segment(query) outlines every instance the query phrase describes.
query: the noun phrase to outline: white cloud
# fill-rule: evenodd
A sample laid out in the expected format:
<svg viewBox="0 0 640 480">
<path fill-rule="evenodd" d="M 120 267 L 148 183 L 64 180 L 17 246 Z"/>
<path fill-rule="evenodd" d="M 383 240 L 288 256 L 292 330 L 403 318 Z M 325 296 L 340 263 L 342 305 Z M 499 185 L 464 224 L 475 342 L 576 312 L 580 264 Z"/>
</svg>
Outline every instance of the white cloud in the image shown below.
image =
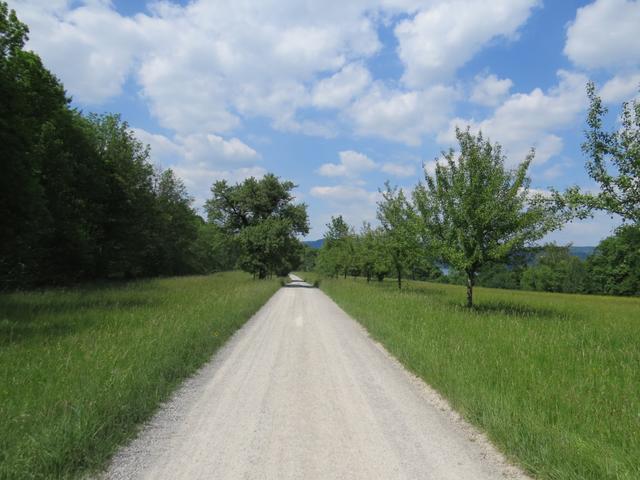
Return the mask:
<svg viewBox="0 0 640 480">
<path fill-rule="evenodd" d="M 611 216 L 605 213 L 596 213 L 593 218 L 582 220 L 577 220 L 567 223 L 563 228 L 548 235 L 540 242 L 555 242 L 561 244 L 572 243 L 577 246 L 595 246 L 603 239 L 614 234 L 614 230 L 622 223 L 618 216 Z"/>
<path fill-rule="evenodd" d="M 310 194 L 315 197 L 331 201 L 340 204 L 344 204 L 348 202 L 367 202 L 375 204 L 379 195 L 378 192 L 370 192 L 360 187 L 344 185 L 339 185 L 335 186 L 316 186 L 311 188 Z"/>
<path fill-rule="evenodd" d="M 630 99 L 637 95 L 640 89 L 640 72 L 635 72 L 633 73 L 616 75 L 605 83 L 600 90 L 600 96 L 605 103 L 619 103 Z"/>
<path fill-rule="evenodd" d="M 21 17 L 32 26 L 30 46 L 40 53 L 49 67 L 60 76 L 71 94 L 84 103 L 99 104 L 121 93 L 124 83 L 130 78 L 135 80 L 152 113 L 162 126 L 182 134 L 197 132 L 226 133 L 239 126 L 242 116 L 267 116 L 276 128 L 329 136 L 328 127 L 308 121 L 299 121 L 296 117 L 297 110 L 313 105 L 314 98 L 320 106 L 340 106 L 365 86 L 367 74 L 361 63 L 380 49 L 375 22 L 376 12 L 383 10 L 388 14 L 399 11 L 393 3 L 371 4 L 365 1 L 348 2 L 330 1 L 321 5 L 290 0 L 246 3 L 195 0 L 184 6 L 167 2 L 149 3 L 148 12 L 129 17 L 121 16 L 110 1 L 44 3 L 40 0 L 16 0 L 14 6 Z M 319 78 L 328 76 L 341 91 L 328 92 L 326 84 L 315 85 Z"/>
<path fill-rule="evenodd" d="M 178 144 L 164 135 L 152 133 L 140 128 L 131 128 L 136 138 L 145 145 L 149 145 L 151 149 L 151 157 L 154 162 L 160 165 L 166 166 L 175 162 L 179 159 L 184 159 L 185 154 L 183 146 Z"/>
<path fill-rule="evenodd" d="M 400 164 L 387 162 L 382 165 L 381 170 L 384 172 L 397 177 L 408 177 L 412 176 L 416 174 L 416 169 L 414 165 L 408 164 Z"/>
<path fill-rule="evenodd" d="M 257 151 L 247 145 L 237 138 L 225 139 L 217 135 L 207 134 L 177 135 L 172 139 L 160 134 L 154 134 L 139 128 L 132 129 L 136 136 L 142 143 L 150 145 L 152 159 L 164 165 L 173 164 L 177 162 L 184 162 L 204 164 L 217 167 L 239 165 L 256 162 L 260 157 Z"/>
<path fill-rule="evenodd" d="M 256 161 L 259 157 L 258 153 L 252 148 L 245 144 L 237 138 L 232 138 L 228 140 L 216 135 L 210 134 L 195 134 L 184 136 L 178 136 L 177 139 L 184 147 L 186 160 L 193 162 L 204 162 L 209 161 L 214 164 L 243 163 Z"/>
<path fill-rule="evenodd" d="M 640 63 L 640 36 L 637 29 L 640 24 L 640 2 L 632 0 L 598 0 L 577 10 L 576 18 L 567 31 L 567 37 L 564 52 L 575 65 L 592 69 L 601 68 L 628 67 L 638 67 Z"/>
<path fill-rule="evenodd" d="M 339 152 L 340 163 L 325 163 L 317 170 L 320 175 L 331 177 L 340 176 L 354 177 L 363 172 L 370 171 L 376 168 L 377 164 L 367 156 L 361 153 L 354 151 L 349 150 Z"/>
<path fill-rule="evenodd" d="M 266 172 L 265 168 L 254 163 L 259 160 L 260 156 L 255 150 L 236 138 L 227 139 L 211 134 L 197 134 L 185 136 L 177 135 L 172 139 L 160 134 L 155 134 L 139 128 L 133 128 L 135 135 L 142 143 L 147 144 L 151 147 L 151 160 L 164 168 L 170 168 L 182 179 L 189 191 L 195 197 L 195 206 L 199 209 L 210 195 L 210 186 L 217 180 L 225 179 L 231 182 L 237 182 L 252 176 L 257 177 L 263 176 Z"/>
<path fill-rule="evenodd" d="M 86 104 L 98 104 L 121 93 L 123 84 L 132 70 L 134 58 L 141 45 L 142 39 L 136 20 L 122 17 L 113 10 L 108 2 L 94 1 L 70 9 L 69 2 L 13 1 L 11 7 L 16 9 L 21 20 L 30 26 L 30 38 L 27 47 L 36 51 L 62 80 L 67 90 L 77 100 Z"/>
<path fill-rule="evenodd" d="M 551 157 L 560 153 L 563 147 L 562 139 L 555 132 L 573 125 L 579 115 L 585 110 L 587 102 L 585 92 L 586 76 L 572 72 L 558 71 L 559 83 L 546 93 L 537 88 L 528 93 L 517 93 L 510 96 L 494 111 L 492 116 L 482 121 L 458 118 L 451 120 L 448 130 L 438 135 L 438 140 L 442 143 L 451 145 L 455 143 L 454 126 L 464 128 L 468 125 L 475 131 L 480 130 L 494 142 L 499 142 L 505 149 L 509 162 L 513 165 L 523 161 L 531 147 L 536 147 L 536 163 L 544 163 Z"/>
<path fill-rule="evenodd" d="M 431 82 L 444 80 L 469 60 L 490 41 L 497 37 L 513 38 L 522 24 L 526 21 L 534 7 L 540 4 L 539 0 L 494 0 L 490 2 L 479 0 L 432 1 L 412 18 L 403 21 L 396 26 L 395 31 L 399 44 L 398 53 L 406 68 L 403 78 L 406 85 L 413 88 L 422 88 Z"/>
<path fill-rule="evenodd" d="M 349 64 L 337 73 L 318 82 L 313 89 L 312 98 L 313 105 L 322 108 L 341 108 L 347 105 L 371 83 L 371 76 L 368 70 L 360 64 Z"/>
<path fill-rule="evenodd" d="M 471 101 L 480 105 L 494 107 L 498 105 L 508 94 L 513 84 L 512 80 L 507 78 L 503 79 L 499 79 L 494 73 L 489 75 L 477 75 L 474 80 L 475 82 L 470 98 Z"/>
<path fill-rule="evenodd" d="M 329 220 L 331 216 L 342 215 L 347 223 L 358 229 L 364 220 L 371 223 L 376 223 L 377 202 L 381 199 L 379 192 L 372 192 L 358 186 L 344 185 L 338 185 L 336 186 L 316 186 L 310 189 L 310 195 L 325 202 L 323 213 L 313 218 L 314 223 L 312 229 L 313 235 L 320 236 L 324 230 L 324 226 Z"/>
<path fill-rule="evenodd" d="M 453 101 L 458 97 L 457 91 L 452 87 L 437 85 L 421 91 L 410 91 L 406 92 L 391 90 L 379 82 L 374 84 L 370 90 L 356 101 L 348 110 L 348 114 L 354 123 L 356 132 L 363 135 L 376 135 L 390 140 L 403 142 L 410 145 L 419 145 L 424 135 L 438 130 L 446 123 L 452 108 Z"/>
</svg>

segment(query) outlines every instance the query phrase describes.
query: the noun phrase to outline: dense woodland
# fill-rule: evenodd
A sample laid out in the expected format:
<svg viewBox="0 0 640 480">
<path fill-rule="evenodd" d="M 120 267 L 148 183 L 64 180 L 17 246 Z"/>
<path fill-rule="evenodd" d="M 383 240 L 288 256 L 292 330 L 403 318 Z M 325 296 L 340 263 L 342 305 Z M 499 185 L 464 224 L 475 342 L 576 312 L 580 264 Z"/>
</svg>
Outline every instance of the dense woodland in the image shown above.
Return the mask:
<svg viewBox="0 0 640 480">
<path fill-rule="evenodd" d="M 268 175 L 261 182 L 252 178 L 236 189 L 219 182 L 212 190 L 213 197 L 207 208 L 209 222 L 198 215 L 182 181 L 170 170 L 163 170 L 151 164 L 149 148 L 138 141 L 127 124 L 116 114 L 85 114 L 73 108 L 61 82 L 45 68 L 37 54 L 23 49 L 29 30 L 4 3 L 0 1 L 0 144 L 2 148 L 2 174 L 0 178 L 0 289 L 62 284 L 89 280 L 212 272 L 231 269 L 239 265 L 261 277 L 297 267 L 299 260 L 291 256 L 302 248 L 300 242 L 288 232 L 307 233 L 306 206 L 291 206 L 293 185 Z M 219 211 L 240 206 L 246 214 L 239 227 L 231 225 L 230 217 L 223 219 Z M 275 247 L 287 250 L 286 267 L 273 259 Z M 234 191 L 230 204 L 224 205 L 220 198 Z M 265 234 L 270 240 L 267 245 L 258 239 Z"/>
</svg>

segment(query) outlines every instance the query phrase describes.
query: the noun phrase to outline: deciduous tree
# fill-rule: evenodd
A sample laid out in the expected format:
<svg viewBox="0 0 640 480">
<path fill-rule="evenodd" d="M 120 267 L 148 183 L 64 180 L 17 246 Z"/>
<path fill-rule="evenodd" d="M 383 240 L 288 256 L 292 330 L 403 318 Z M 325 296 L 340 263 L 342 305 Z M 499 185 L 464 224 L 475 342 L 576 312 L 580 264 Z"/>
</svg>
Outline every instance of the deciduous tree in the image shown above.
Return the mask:
<svg viewBox="0 0 640 480">
<path fill-rule="evenodd" d="M 489 262 L 501 262 L 514 251 L 541 238 L 548 232 L 560 226 L 565 220 L 553 202 L 540 195 L 533 195 L 529 188 L 530 181 L 526 173 L 534 155 L 533 150 L 515 170 L 505 168 L 505 158 L 499 144 L 492 144 L 480 134 L 474 135 L 468 130 L 455 129 L 459 145 L 459 152 L 450 149 L 437 164 L 434 174 L 425 173 L 425 182 L 418 185 L 414 192 L 414 201 L 423 226 L 428 235 L 429 247 L 446 263 L 456 269 L 465 273 L 467 281 L 467 306 L 473 306 L 473 289 L 479 269 Z"/>
</svg>

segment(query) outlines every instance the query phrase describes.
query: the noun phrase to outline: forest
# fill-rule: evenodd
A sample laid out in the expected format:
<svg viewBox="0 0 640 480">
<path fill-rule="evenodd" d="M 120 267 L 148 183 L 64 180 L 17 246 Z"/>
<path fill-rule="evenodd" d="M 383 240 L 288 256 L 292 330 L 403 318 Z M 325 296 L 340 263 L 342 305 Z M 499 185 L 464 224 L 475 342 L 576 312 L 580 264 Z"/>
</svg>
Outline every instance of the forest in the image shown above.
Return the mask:
<svg viewBox="0 0 640 480">
<path fill-rule="evenodd" d="M 0 183 L 0 289 L 9 289 L 68 284 L 96 280 L 211 273 L 240 267 L 262 278 L 269 274 L 286 272 L 297 266 L 302 246 L 296 235 L 308 232 L 306 206 L 293 204 L 292 189 L 296 186 L 269 174 L 259 180 L 251 178 L 234 187 L 222 181 L 212 186 L 212 197 L 206 206 L 207 220 L 198 214 L 183 182 L 169 169 L 162 169 L 151 162 L 149 147 L 138 141 L 129 125 L 117 114 L 87 114 L 72 107 L 63 85 L 44 65 L 37 54 L 24 48 L 29 29 L 4 2 L 0 2 L 0 144 L 3 150 Z M 234 217 L 229 212 L 235 209 L 243 213 Z"/>
</svg>

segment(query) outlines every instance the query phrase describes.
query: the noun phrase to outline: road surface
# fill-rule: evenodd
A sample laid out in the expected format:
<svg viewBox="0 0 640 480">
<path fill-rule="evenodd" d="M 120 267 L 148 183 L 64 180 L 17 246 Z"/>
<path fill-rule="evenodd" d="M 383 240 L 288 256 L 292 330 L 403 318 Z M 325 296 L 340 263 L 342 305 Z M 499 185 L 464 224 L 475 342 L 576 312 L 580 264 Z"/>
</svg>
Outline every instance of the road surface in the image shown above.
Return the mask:
<svg viewBox="0 0 640 480">
<path fill-rule="evenodd" d="M 102 478 L 113 479 L 193 480 L 200 479 L 323 479 L 434 479 L 469 480 L 527 478 L 503 459 L 484 438 L 461 420 L 431 389 L 409 374 L 377 344 L 369 338 L 364 330 L 323 293 L 292 277 L 296 282 L 276 293 L 265 305 L 198 374 L 188 381 L 141 432 L 139 437 L 117 455 Z"/>
</svg>

